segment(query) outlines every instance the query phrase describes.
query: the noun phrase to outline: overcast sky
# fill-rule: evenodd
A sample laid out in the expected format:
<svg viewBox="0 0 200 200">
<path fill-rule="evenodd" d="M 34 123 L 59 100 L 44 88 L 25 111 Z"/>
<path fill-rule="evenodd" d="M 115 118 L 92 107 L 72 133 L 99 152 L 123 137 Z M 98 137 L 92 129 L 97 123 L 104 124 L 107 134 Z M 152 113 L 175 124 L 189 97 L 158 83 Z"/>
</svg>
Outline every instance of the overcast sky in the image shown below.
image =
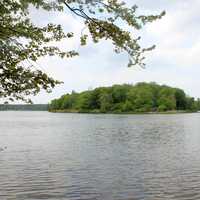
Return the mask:
<svg viewBox="0 0 200 200">
<path fill-rule="evenodd" d="M 63 60 L 58 58 L 43 58 L 38 61 L 38 65 L 43 67 L 45 71 L 56 79 L 64 81 L 64 84 L 56 87 L 51 94 L 41 93 L 36 97 L 33 98 L 34 103 L 47 103 L 52 99 L 60 96 L 73 90 L 77 91 L 81 91 L 101 86 L 109 86 L 115 84 L 144 82 L 155 82 L 181 88 L 185 90 L 188 95 L 196 97 L 200 97 L 200 43 L 200 15 L 199 11 L 200 5 L 200 0 L 178 0 L 174 1 L 170 0 L 124 0 L 130 5 L 136 3 L 139 7 L 138 11 L 142 13 L 159 13 L 163 10 L 166 10 L 166 16 L 162 19 L 146 26 L 140 33 L 142 37 L 142 45 L 149 46 L 156 44 L 157 48 L 147 55 L 146 64 L 146 69 L 142 69 L 138 67 L 127 68 L 128 58 L 126 54 L 117 55 L 113 52 L 113 48 L 109 42 L 104 42 L 97 44 L 90 43 L 85 47 L 81 47 L 77 39 L 81 32 L 84 26 L 82 20 L 67 11 L 60 14 L 43 12 L 39 12 L 35 10 L 31 10 L 31 15 L 35 23 L 43 25 L 49 22 L 62 24 L 66 31 L 74 31 L 76 34 L 75 40 L 66 40 L 57 45 L 64 49 L 74 49 L 79 51 L 80 56 L 72 59 Z"/>
</svg>

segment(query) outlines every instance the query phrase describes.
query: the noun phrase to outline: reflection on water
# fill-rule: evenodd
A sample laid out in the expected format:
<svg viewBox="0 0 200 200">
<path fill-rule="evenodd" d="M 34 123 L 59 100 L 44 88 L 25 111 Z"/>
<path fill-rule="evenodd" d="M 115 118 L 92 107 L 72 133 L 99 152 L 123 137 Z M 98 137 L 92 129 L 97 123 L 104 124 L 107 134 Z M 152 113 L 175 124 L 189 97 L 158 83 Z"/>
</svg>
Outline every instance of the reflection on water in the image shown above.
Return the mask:
<svg viewBox="0 0 200 200">
<path fill-rule="evenodd" d="M 115 200 L 200 200 L 200 114 L 158 115 L 98 115 L 76 114 L 55 114 L 44 112 L 0 112 L 0 199 L 63 199 L 74 200 L 79 199 L 90 200 Z"/>
</svg>

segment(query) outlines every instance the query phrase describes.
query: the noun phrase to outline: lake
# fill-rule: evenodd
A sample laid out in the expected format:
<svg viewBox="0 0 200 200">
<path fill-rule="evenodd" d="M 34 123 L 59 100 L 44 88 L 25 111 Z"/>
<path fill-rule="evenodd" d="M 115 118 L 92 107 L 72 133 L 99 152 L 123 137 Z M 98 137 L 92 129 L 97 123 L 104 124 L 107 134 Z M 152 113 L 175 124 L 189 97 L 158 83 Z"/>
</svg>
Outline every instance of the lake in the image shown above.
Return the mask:
<svg viewBox="0 0 200 200">
<path fill-rule="evenodd" d="M 25 200 L 29 199 L 36 200 L 44 199 L 91 200 L 200 200 L 200 114 L 148 115 L 134 115 L 74 114 L 39 112 L 0 112 L 0 200 L 14 199 Z"/>
</svg>

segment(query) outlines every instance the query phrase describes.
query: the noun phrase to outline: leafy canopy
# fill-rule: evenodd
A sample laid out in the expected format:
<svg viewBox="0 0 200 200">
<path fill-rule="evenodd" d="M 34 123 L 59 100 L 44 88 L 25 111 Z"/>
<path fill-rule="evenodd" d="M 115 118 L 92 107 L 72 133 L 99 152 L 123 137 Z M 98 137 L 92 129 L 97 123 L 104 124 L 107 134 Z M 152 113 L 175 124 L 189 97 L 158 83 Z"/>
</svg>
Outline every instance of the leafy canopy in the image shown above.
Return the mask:
<svg viewBox="0 0 200 200">
<path fill-rule="evenodd" d="M 196 111 L 200 109 L 200 99 L 195 100 L 195 99 L 186 95 L 184 91 L 178 88 L 174 88 L 164 85 L 159 85 L 155 83 L 139 83 L 135 85 L 124 84 L 122 85 L 114 85 L 110 87 L 100 87 L 93 90 L 84 91 L 80 93 L 73 92 L 70 94 L 66 94 L 57 99 L 52 100 L 49 106 L 50 111 L 77 112 L 105 113 L 122 113 L 145 112 L 170 111 L 177 110 L 181 111 L 185 110 L 190 111 Z"/>
<path fill-rule="evenodd" d="M 76 57 L 79 53 L 73 50 L 64 52 L 56 46 L 51 45 L 52 41 L 58 42 L 65 38 L 72 38 L 75 34 L 71 32 L 64 32 L 61 25 L 50 23 L 43 27 L 33 24 L 29 15 L 29 10 L 30 4 L 37 9 L 43 9 L 49 11 L 66 12 L 67 15 L 71 12 L 77 15 L 83 19 L 88 29 L 89 34 L 85 34 L 81 36 L 80 41 L 81 45 L 85 45 L 90 34 L 92 39 L 95 43 L 103 39 L 112 41 L 115 53 L 126 52 L 130 58 L 128 66 L 136 65 L 137 64 L 144 68 L 144 53 L 155 48 L 154 46 L 142 48 L 139 43 L 140 37 L 134 38 L 131 32 L 123 29 L 120 25 L 126 23 L 128 27 L 138 30 L 142 28 L 147 23 L 161 18 L 166 13 L 164 12 L 158 15 L 152 15 L 148 16 L 136 14 L 137 6 L 135 5 L 130 8 L 124 2 L 117 0 L 54 0 L 50 1 L 46 0 L 1 0 L 0 3 L 0 86 L 0 98 L 9 98 L 11 101 L 15 99 L 19 100 L 30 101 L 25 97 L 28 95 L 36 95 L 42 88 L 48 92 L 60 82 L 50 77 L 41 70 L 37 68 L 35 63 L 40 57 L 47 56 L 58 56 L 62 58 Z"/>
</svg>

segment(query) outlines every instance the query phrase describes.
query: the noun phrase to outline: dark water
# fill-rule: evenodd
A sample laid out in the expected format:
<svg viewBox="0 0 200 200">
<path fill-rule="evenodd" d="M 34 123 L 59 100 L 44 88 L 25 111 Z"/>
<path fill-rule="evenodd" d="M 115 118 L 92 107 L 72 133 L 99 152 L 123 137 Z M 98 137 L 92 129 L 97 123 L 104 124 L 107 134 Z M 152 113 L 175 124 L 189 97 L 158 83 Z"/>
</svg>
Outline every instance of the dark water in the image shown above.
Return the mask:
<svg viewBox="0 0 200 200">
<path fill-rule="evenodd" d="M 0 112 L 0 200 L 15 199 L 23 200 L 32 199 L 39 199 L 96 200 L 196 200 L 200 200 L 200 114 L 158 115 L 98 115 L 76 114 L 55 114 L 44 112 Z"/>
</svg>

